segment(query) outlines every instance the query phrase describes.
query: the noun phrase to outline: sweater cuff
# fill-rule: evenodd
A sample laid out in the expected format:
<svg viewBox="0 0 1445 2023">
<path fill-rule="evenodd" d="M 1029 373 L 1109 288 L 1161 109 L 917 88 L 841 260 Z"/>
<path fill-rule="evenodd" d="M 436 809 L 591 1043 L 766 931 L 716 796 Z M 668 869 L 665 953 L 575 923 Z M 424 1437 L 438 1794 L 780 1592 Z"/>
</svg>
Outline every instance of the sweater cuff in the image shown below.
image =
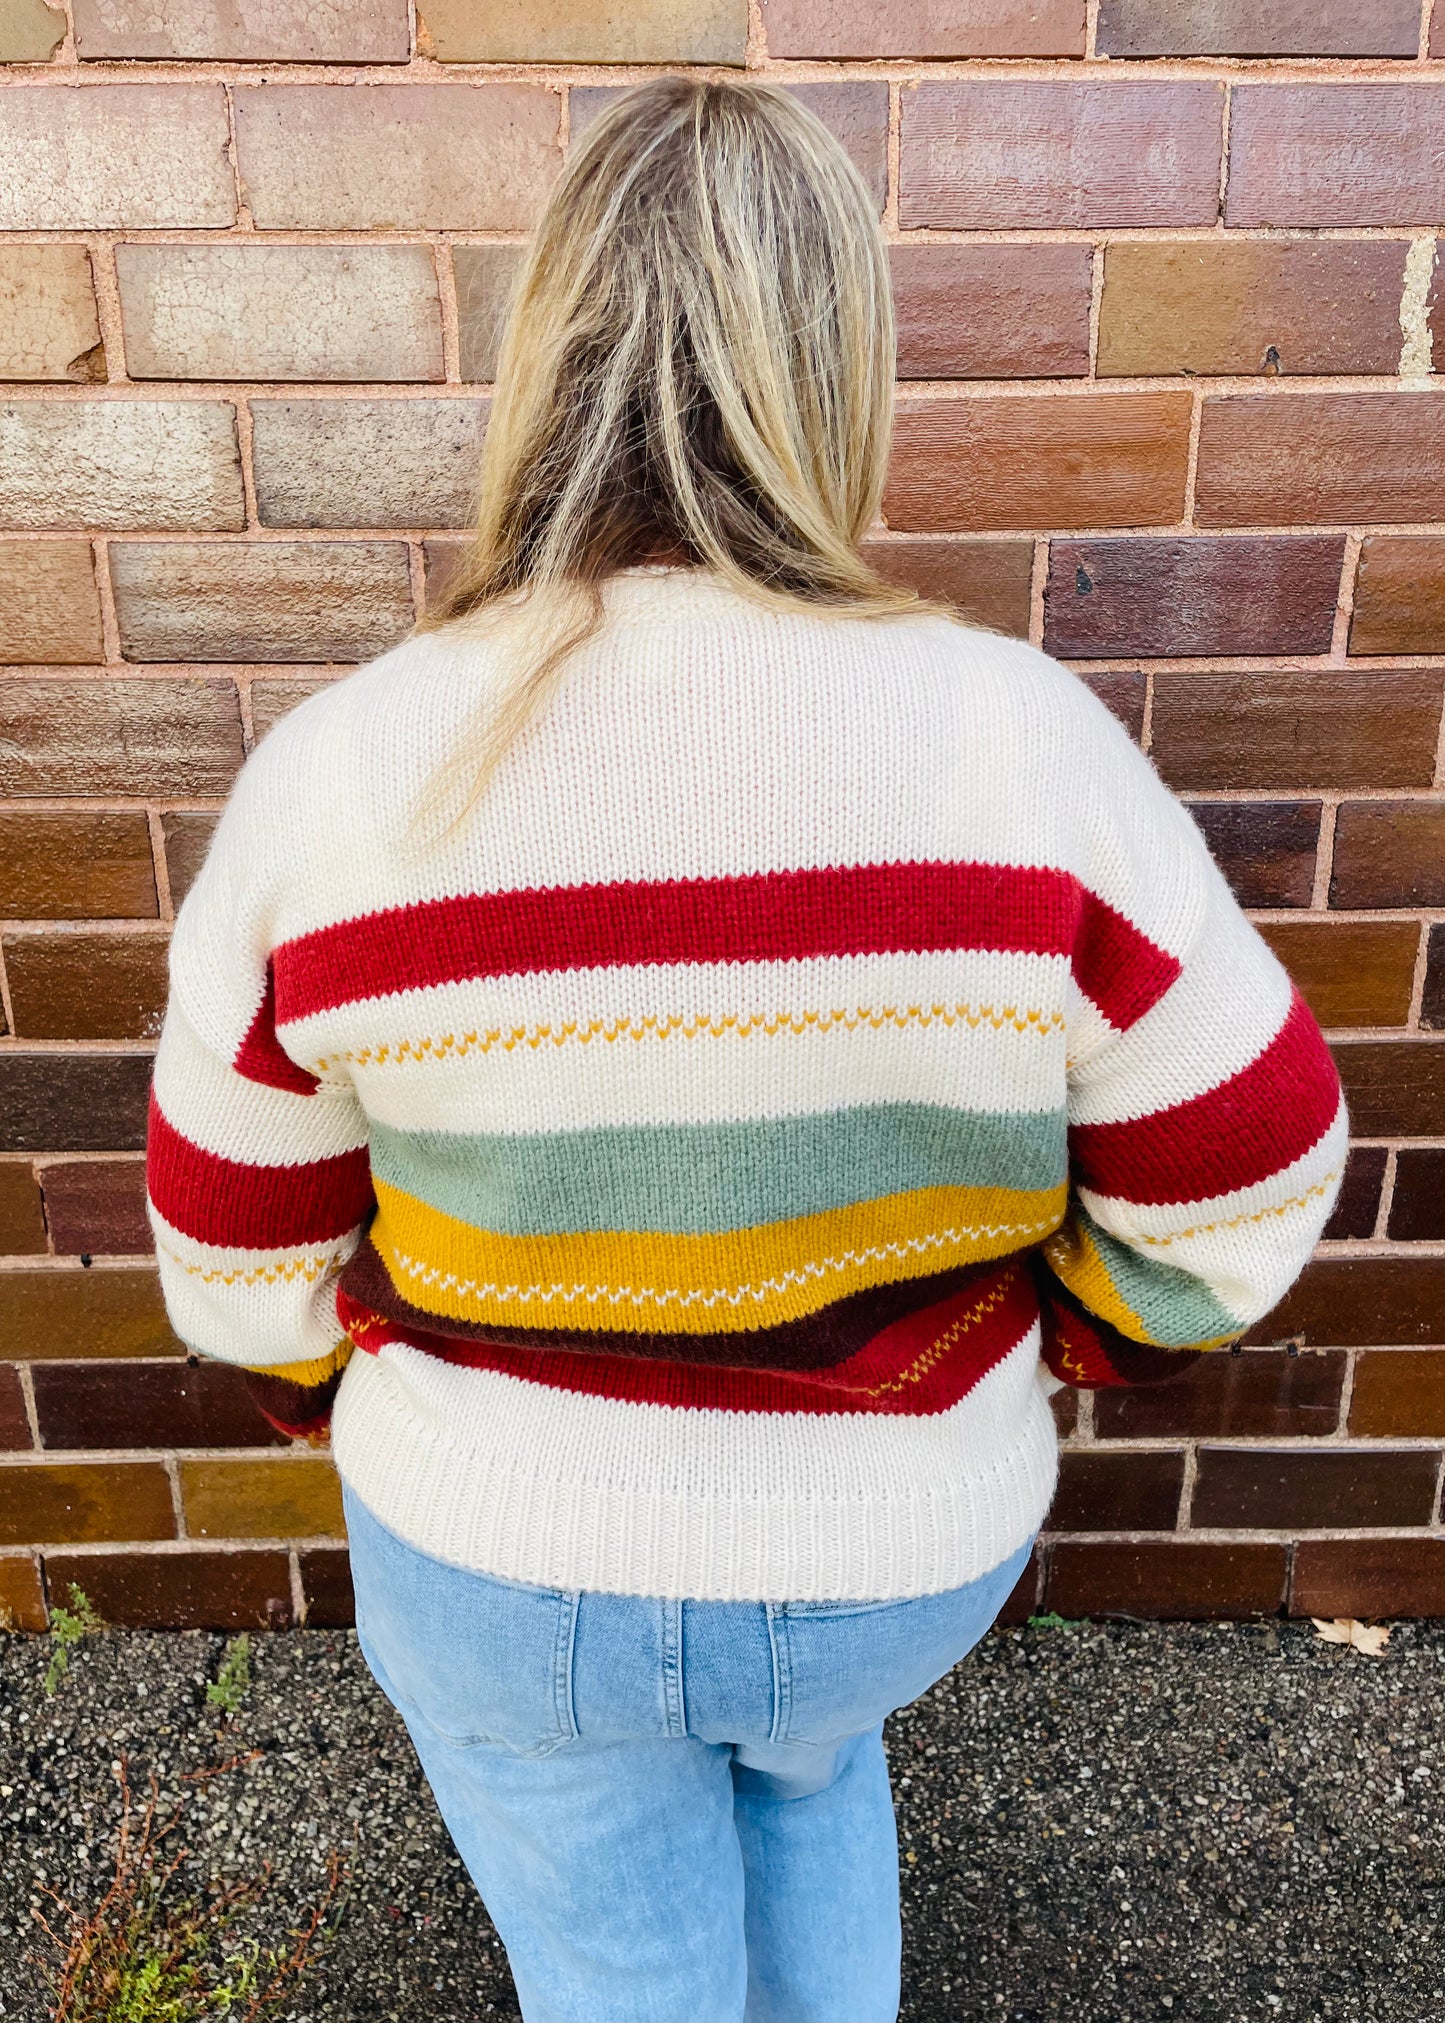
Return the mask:
<svg viewBox="0 0 1445 2023">
<path fill-rule="evenodd" d="M 1165 1348 L 1134 1341 L 1088 1310 L 1044 1269 L 1038 1273 L 1041 1315 L 1042 1354 L 1045 1365 L 1061 1382 L 1085 1390 L 1157 1384 L 1175 1378 L 1197 1360 L 1203 1351 L 1192 1348 Z"/>
<path fill-rule="evenodd" d="M 251 1396 L 264 1417 L 279 1431 L 291 1438 L 311 1437 L 324 1432 L 329 1423 L 334 1398 L 354 1345 L 345 1339 L 326 1355 L 306 1361 L 262 1367 L 246 1366 L 245 1372 Z"/>
</svg>

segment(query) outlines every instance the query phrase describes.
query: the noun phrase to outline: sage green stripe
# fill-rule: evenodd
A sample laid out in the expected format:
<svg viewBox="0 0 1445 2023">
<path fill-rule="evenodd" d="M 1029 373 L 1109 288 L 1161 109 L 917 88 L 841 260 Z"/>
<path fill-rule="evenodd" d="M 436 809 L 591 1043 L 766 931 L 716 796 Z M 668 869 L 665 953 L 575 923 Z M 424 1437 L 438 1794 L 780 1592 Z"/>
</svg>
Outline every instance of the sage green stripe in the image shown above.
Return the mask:
<svg viewBox="0 0 1445 2023">
<path fill-rule="evenodd" d="M 1141 1318 L 1151 1343 L 1162 1347 L 1181 1348 L 1241 1332 L 1241 1324 L 1198 1277 L 1173 1265 L 1144 1256 L 1102 1229 L 1080 1204 L 1075 1202 L 1074 1213 L 1096 1246 L 1120 1298 Z"/>
<path fill-rule="evenodd" d="M 886 1104 L 793 1117 L 695 1125 L 630 1126 L 523 1135 L 404 1132 L 377 1123 L 371 1127 L 371 1161 L 380 1180 L 473 1227 L 519 1236 L 618 1230 L 689 1234 L 721 1233 L 834 1209 L 886 1195 L 942 1185 L 1046 1190 L 1063 1184 L 1068 1170 L 1064 1113 L 979 1113 L 928 1105 Z"/>
</svg>

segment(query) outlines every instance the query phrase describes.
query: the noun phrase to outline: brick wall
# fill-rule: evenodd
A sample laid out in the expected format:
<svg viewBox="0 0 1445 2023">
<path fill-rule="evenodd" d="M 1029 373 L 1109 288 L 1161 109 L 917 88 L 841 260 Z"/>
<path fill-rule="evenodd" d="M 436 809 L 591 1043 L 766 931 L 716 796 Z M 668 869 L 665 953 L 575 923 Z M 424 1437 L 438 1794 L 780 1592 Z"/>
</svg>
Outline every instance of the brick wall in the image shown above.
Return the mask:
<svg viewBox="0 0 1445 2023">
<path fill-rule="evenodd" d="M 191 1365 L 165 1325 L 146 1248 L 140 1165 L 148 1056 L 162 1010 L 167 930 L 243 753 L 299 697 L 402 636 L 463 526 L 494 356 L 496 299 L 568 144 L 606 92 L 647 65 L 745 64 L 792 84 L 847 143 L 876 194 L 893 252 L 905 384 L 880 559 L 1072 662 L 1191 801 L 1223 865 L 1334 1037 L 1360 1137 L 1329 1238 L 1300 1288 L 1245 1347 L 1167 1391 L 1084 1400 L 1070 1429 L 1040 1577 L 1014 1603 L 1074 1613 L 1445 1612 L 1445 780 L 1440 749 L 1445 650 L 1445 314 L 1436 315 L 1435 230 L 1445 224 L 1445 0 L 1327 0 L 723 0 L 634 0 L 625 8 L 479 0 L 296 0 L 5 0 L 0 17 L 0 557 L 0 1251 L 0 1604 L 27 1625 L 75 1578 L 113 1620 L 160 1623 L 339 1621 L 348 1608 L 336 1485 L 327 1460 L 268 1435 L 229 1370 Z"/>
</svg>

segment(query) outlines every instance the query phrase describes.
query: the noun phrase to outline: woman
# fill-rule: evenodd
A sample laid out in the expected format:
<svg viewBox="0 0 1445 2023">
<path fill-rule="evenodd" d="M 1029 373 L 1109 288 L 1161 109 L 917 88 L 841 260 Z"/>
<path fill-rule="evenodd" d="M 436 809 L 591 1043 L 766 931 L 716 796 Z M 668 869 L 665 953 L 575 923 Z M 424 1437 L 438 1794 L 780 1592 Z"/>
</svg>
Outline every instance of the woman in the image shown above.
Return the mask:
<svg viewBox="0 0 1445 2023">
<path fill-rule="evenodd" d="M 1078 681 L 1027 647 L 981 634 L 876 578 L 858 549 L 881 504 L 894 354 L 884 249 L 869 196 L 839 147 L 794 100 L 756 85 L 667 79 L 626 94 L 589 128 L 544 216 L 503 346 L 473 553 L 422 633 L 294 713 L 246 768 L 177 927 L 149 1153 L 155 1227 L 174 1326 L 195 1350 L 248 1366 L 276 1424 L 303 1435 L 335 1415 L 365 1656 L 408 1724 L 443 1813 L 502 1935 L 528 2020 L 870 2022 L 897 2012 L 898 1860 L 881 1723 L 973 1647 L 1023 1572 L 1056 1476 L 1050 1389 L 1145 1379 L 1239 1333 L 1279 1299 L 1314 1245 L 1338 1180 L 1346 1119 L 1318 1031 L 1147 762 Z"/>
</svg>

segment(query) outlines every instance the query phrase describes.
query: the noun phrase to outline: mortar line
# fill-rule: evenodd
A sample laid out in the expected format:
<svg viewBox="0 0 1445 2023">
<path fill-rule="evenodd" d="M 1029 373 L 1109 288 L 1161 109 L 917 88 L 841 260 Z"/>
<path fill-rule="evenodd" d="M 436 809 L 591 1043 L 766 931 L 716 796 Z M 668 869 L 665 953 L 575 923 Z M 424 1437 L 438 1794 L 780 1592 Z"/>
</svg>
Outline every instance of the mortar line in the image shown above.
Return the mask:
<svg viewBox="0 0 1445 2023">
<path fill-rule="evenodd" d="M 1178 1534 L 1187 1535 L 1192 1532 L 1192 1506 L 1198 1475 L 1197 1441 L 1191 1439 L 1185 1444 L 1180 1491 L 1175 1530 Z"/>
<path fill-rule="evenodd" d="M 1373 1237 L 1375 1241 L 1383 1242 L 1388 1241 L 1388 1223 L 1393 1204 L 1393 1199 L 1397 1175 L 1397 1148 L 1392 1146 L 1387 1151 Z"/>
<path fill-rule="evenodd" d="M 1317 840 L 1314 880 L 1308 910 L 1314 912 L 1329 911 L 1329 895 L 1333 872 L 1334 843 L 1339 803 L 1339 797 L 1322 797 L 1320 827 Z"/>
<path fill-rule="evenodd" d="M 26 1418 L 34 1452 L 44 1452 L 39 1422 L 32 1367 L 28 1362 L 16 1365 Z"/>
<path fill-rule="evenodd" d="M 105 370 L 103 379 L 88 384 L 127 384 L 129 378 L 125 352 L 123 315 L 115 253 L 115 239 L 111 236 L 97 236 L 83 242 L 87 252 L 101 342 L 104 350 Z"/>
<path fill-rule="evenodd" d="M 1098 359 L 1103 295 L 1106 278 L 1107 241 L 1101 237 L 1094 244 L 1091 258 L 1088 339 L 1088 381 L 1098 384 Z"/>
<path fill-rule="evenodd" d="M 1039 649 L 1043 649 L 1046 616 L 1045 599 L 1049 567 L 1049 542 L 1046 537 L 1034 541 L 1031 559 L 1029 601 L 1028 642 Z"/>
<path fill-rule="evenodd" d="M 175 915 L 165 840 L 162 814 L 159 808 L 149 804 L 145 810 L 152 853 L 153 869 L 157 895 L 158 917 L 163 922 L 173 922 Z"/>
<path fill-rule="evenodd" d="M 885 235 L 890 238 L 901 233 L 902 228 L 899 221 L 901 201 L 901 158 L 902 84 L 891 79 L 888 85 L 888 103 L 886 149 L 886 188 L 882 223 Z"/>
<path fill-rule="evenodd" d="M 13 1041 L 16 1036 L 16 1020 L 10 991 L 3 944 L 0 944 L 0 1018 L 3 1018 L 4 1034 Z"/>
<path fill-rule="evenodd" d="M 123 666 L 119 617 L 109 565 L 109 536 L 99 534 L 90 541 L 94 579 L 96 584 L 101 623 L 103 664 L 106 668 Z"/>
<path fill-rule="evenodd" d="M 1427 63 L 1430 56 L 1430 42 L 1433 6 L 1433 0 L 1422 0 L 1420 28 L 1415 62 L 1422 64 Z"/>
<path fill-rule="evenodd" d="M 1222 97 L 1220 170 L 1217 197 L 1216 230 L 1223 231 L 1225 227 L 1231 160 L 1232 134 L 1232 102 L 1234 87 L 1232 76 L 1226 76 Z"/>
<path fill-rule="evenodd" d="M 298 1548 L 294 1542 L 288 1546 L 288 1581 L 294 1624 L 304 1628 L 308 1614 L 307 1601 L 301 1575 Z"/>
<path fill-rule="evenodd" d="M 1430 922 L 1421 917 L 1419 943 L 1416 954 L 1406 1025 L 1408 1030 L 1419 1034 L 1421 1027 L 1428 967 L 1430 936 Z"/>
<path fill-rule="evenodd" d="M 1196 391 L 1192 395 L 1182 503 L 1180 521 L 1182 529 L 1193 530 L 1196 526 L 1196 496 L 1204 402 L 1203 394 Z"/>
<path fill-rule="evenodd" d="M 437 287 L 443 358 L 443 382 L 448 391 L 463 384 L 460 362 L 460 326 L 459 305 L 451 243 L 439 234 L 430 244 Z"/>
<path fill-rule="evenodd" d="M 1364 535 L 1356 528 L 1345 531 L 1340 580 L 1327 659 L 1331 665 L 1342 667 L 1348 664 L 1348 649 Z"/>
</svg>

